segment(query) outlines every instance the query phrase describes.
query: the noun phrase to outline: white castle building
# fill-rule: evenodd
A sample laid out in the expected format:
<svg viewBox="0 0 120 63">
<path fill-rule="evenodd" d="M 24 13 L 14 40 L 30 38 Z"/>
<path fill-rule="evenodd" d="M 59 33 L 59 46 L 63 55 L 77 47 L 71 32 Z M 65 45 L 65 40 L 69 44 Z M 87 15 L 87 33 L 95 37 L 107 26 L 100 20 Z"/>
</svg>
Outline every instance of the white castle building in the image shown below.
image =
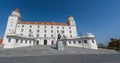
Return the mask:
<svg viewBox="0 0 120 63">
<path fill-rule="evenodd" d="M 52 22 L 27 22 L 23 21 L 20 19 L 21 17 L 19 10 L 20 9 L 15 9 L 11 14 L 8 19 L 8 23 L 7 24 L 5 33 L 3 42 L 4 48 L 10 48 L 21 47 L 28 46 L 45 45 L 55 45 L 57 41 L 58 34 L 62 32 L 64 37 L 63 41 L 65 46 L 69 46 L 80 47 L 94 49 L 98 49 L 97 46 L 95 38 L 95 36 L 90 33 L 86 33 L 88 34 L 85 36 L 78 37 L 77 35 L 76 24 L 74 18 L 72 16 L 68 16 L 68 21 L 66 23 Z"/>
</svg>

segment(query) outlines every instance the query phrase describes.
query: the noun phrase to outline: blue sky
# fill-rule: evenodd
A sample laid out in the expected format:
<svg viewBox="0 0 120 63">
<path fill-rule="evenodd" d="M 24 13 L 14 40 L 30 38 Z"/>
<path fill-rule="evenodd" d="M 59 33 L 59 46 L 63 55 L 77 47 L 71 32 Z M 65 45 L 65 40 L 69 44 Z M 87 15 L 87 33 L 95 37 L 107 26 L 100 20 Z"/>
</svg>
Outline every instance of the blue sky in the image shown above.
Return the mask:
<svg viewBox="0 0 120 63">
<path fill-rule="evenodd" d="M 120 0 L 0 0 L 0 38 L 3 38 L 7 22 L 8 18 L 8 17 L 15 8 L 19 8 L 20 12 L 22 16 L 21 20 L 22 19 L 24 21 L 44 21 L 53 22 L 51 21 L 60 22 L 65 22 L 67 21 L 67 17 L 68 15 L 72 15 L 76 21 L 77 25 L 77 29 L 78 33 L 82 33 L 84 35 L 88 32 L 90 32 L 96 35 L 97 42 L 100 43 L 108 43 L 109 39 L 113 37 L 114 38 L 120 38 Z"/>
</svg>

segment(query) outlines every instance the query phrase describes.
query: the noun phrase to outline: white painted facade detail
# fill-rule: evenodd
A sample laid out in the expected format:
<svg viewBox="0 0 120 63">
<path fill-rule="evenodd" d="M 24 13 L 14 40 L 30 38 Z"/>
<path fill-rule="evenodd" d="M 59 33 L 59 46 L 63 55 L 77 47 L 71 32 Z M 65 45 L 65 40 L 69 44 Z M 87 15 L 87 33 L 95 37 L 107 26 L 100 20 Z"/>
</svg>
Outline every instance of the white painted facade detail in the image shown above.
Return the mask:
<svg viewBox="0 0 120 63">
<path fill-rule="evenodd" d="M 27 46 L 44 45 L 55 45 L 57 41 L 57 38 L 59 33 L 63 32 L 63 34 L 66 38 L 63 39 L 66 47 L 67 46 L 81 47 L 93 49 L 97 49 L 97 45 L 96 43 L 95 36 L 90 33 L 87 34 L 87 36 L 78 37 L 77 35 L 76 24 L 74 18 L 71 16 L 68 17 L 68 19 L 67 23 L 63 23 L 51 22 L 25 22 L 20 20 L 21 16 L 18 9 L 17 9 L 15 10 L 14 10 L 10 16 L 9 15 L 8 22 L 6 28 L 6 29 L 3 42 L 4 48 L 9 48 L 22 47 Z M 88 43 L 84 43 L 85 39 L 87 42 Z"/>
</svg>

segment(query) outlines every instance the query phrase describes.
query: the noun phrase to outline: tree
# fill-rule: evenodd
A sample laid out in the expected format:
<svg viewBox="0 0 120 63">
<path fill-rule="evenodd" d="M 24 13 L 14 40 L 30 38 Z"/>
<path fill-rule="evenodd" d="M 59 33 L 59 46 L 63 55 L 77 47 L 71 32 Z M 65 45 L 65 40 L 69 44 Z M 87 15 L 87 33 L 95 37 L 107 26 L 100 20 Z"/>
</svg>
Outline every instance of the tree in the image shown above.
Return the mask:
<svg viewBox="0 0 120 63">
<path fill-rule="evenodd" d="M 110 48 L 120 50 L 120 39 L 111 38 L 109 43 L 108 46 Z"/>
</svg>

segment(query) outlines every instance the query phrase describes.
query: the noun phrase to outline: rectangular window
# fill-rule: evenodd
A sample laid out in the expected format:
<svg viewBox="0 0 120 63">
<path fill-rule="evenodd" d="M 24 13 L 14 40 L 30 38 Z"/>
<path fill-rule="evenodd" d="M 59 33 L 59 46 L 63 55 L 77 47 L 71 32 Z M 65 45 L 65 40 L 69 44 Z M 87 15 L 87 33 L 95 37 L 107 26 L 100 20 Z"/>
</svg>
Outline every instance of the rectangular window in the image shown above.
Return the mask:
<svg viewBox="0 0 120 63">
<path fill-rule="evenodd" d="M 8 42 L 11 42 L 11 39 L 8 39 Z"/>
<path fill-rule="evenodd" d="M 46 33 L 46 30 L 44 30 L 44 33 Z"/>
<path fill-rule="evenodd" d="M 16 43 L 18 43 L 18 39 L 16 39 Z"/>
<path fill-rule="evenodd" d="M 68 28 L 71 29 L 71 27 Z"/>
<path fill-rule="evenodd" d="M 81 41 L 78 41 L 79 44 L 81 44 Z"/>
<path fill-rule="evenodd" d="M 31 45 L 31 41 L 30 39 L 30 43 Z"/>
<path fill-rule="evenodd" d="M 29 37 L 31 37 L 31 34 L 29 34 Z"/>
<path fill-rule="evenodd" d="M 31 32 L 31 29 L 29 29 L 29 32 Z"/>
<path fill-rule="evenodd" d="M 46 26 L 43 27 L 46 28 Z"/>
<path fill-rule="evenodd" d="M 21 26 L 24 27 L 24 25 Z"/>
<path fill-rule="evenodd" d="M 92 40 L 92 43 L 94 43 L 94 40 Z"/>
<path fill-rule="evenodd" d="M 39 34 L 37 34 L 37 37 L 39 37 Z"/>
<path fill-rule="evenodd" d="M 36 31 L 39 32 L 39 30 Z"/>
<path fill-rule="evenodd" d="M 76 41 L 73 41 L 74 44 L 76 44 Z"/>
<path fill-rule="evenodd" d="M 21 43 L 23 43 L 23 40 L 21 40 Z"/>
<path fill-rule="evenodd" d="M 53 28 L 53 26 L 50 27 Z"/>
<path fill-rule="evenodd" d="M 32 27 L 30 24 L 30 29 Z"/>
<path fill-rule="evenodd" d="M 71 29 L 69 32 L 71 33 Z"/>
<path fill-rule="evenodd" d="M 53 30 L 51 30 L 51 33 L 53 33 Z"/>
<path fill-rule="evenodd" d="M 46 37 L 46 34 L 44 34 L 44 37 Z"/>
<path fill-rule="evenodd" d="M 53 35 L 50 36 L 53 37 Z"/>
<path fill-rule="evenodd" d="M 23 32 L 23 29 L 21 29 L 21 32 Z"/>
<path fill-rule="evenodd" d="M 57 30 L 57 33 L 59 33 L 59 30 Z"/>
<path fill-rule="evenodd" d="M 38 27 L 39 29 L 39 24 Z"/>
<path fill-rule="evenodd" d="M 69 44 L 71 44 L 71 41 L 69 41 Z"/>
<path fill-rule="evenodd" d="M 23 35 L 22 33 L 21 36 Z"/>
<path fill-rule="evenodd" d="M 61 28 L 64 29 L 64 27 Z"/>
<path fill-rule="evenodd" d="M 25 40 L 25 43 L 27 43 L 27 40 Z"/>
<path fill-rule="evenodd" d="M 85 45 L 87 42 L 87 40 L 84 40 Z"/>
</svg>

